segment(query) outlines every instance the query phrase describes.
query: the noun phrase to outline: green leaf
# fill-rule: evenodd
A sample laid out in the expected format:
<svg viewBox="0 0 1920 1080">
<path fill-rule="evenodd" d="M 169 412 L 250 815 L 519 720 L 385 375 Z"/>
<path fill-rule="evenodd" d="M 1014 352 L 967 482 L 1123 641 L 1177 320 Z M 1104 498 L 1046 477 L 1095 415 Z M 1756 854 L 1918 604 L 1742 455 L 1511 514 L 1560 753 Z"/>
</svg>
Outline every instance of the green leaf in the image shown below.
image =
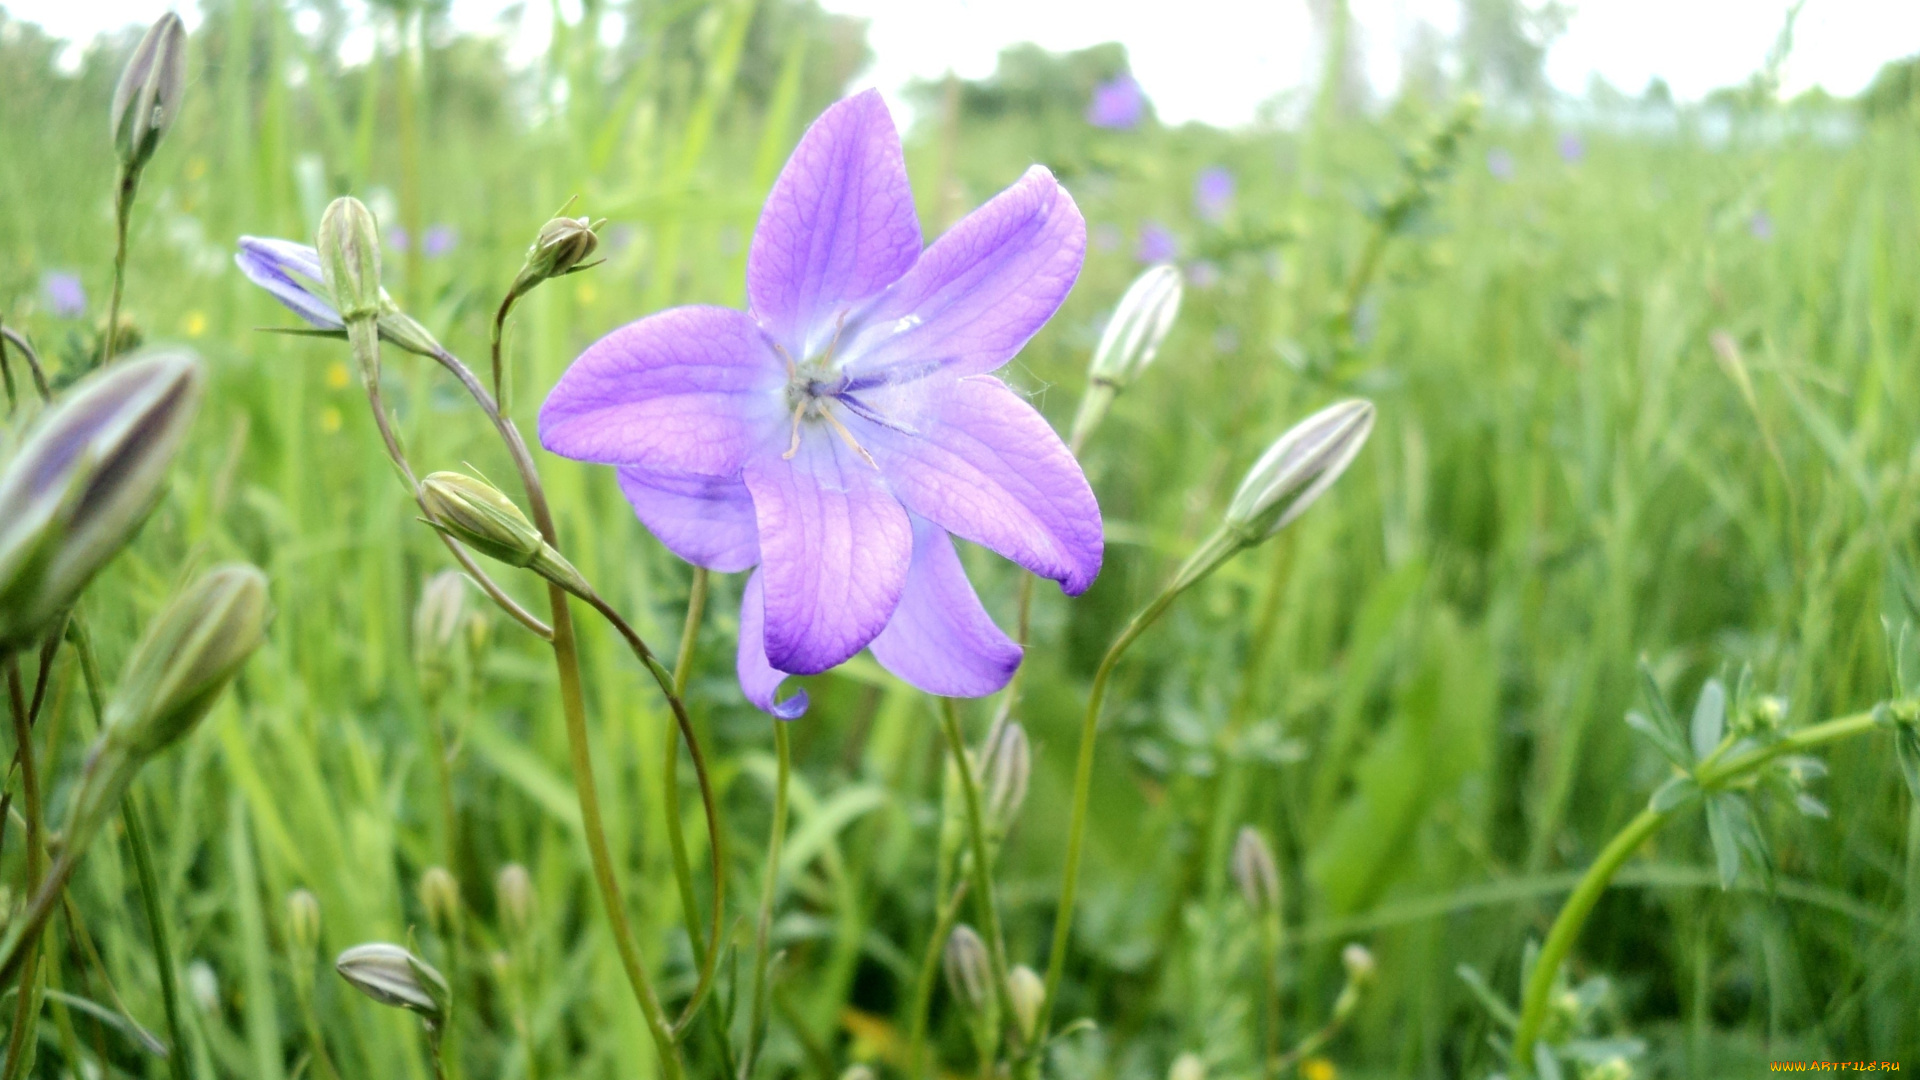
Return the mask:
<svg viewBox="0 0 1920 1080">
<path fill-rule="evenodd" d="M 1646 714 L 1630 709 L 1625 718 L 1628 726 L 1645 737 L 1675 766 L 1684 770 L 1690 768 L 1693 762 L 1686 748 L 1677 735 Z"/>
<path fill-rule="evenodd" d="M 1730 890 L 1737 881 L 1741 862 L 1740 848 L 1733 834 L 1729 804 L 1737 802 L 1738 796 L 1723 792 L 1711 794 L 1706 805 L 1709 834 L 1714 851 L 1722 891 Z"/>
<path fill-rule="evenodd" d="M 1512 1007 L 1495 992 L 1476 968 L 1469 964 L 1462 963 L 1456 969 L 1456 973 L 1495 1022 L 1509 1031 L 1517 1029 L 1519 1017 Z"/>
<path fill-rule="evenodd" d="M 1896 757 L 1911 794 L 1916 801 L 1920 801 L 1920 727 L 1910 723 L 1902 723 L 1896 727 Z"/>
<path fill-rule="evenodd" d="M 1697 759 L 1705 759 L 1717 749 L 1725 732 L 1726 698 L 1725 690 L 1719 679 L 1709 679 L 1702 687 L 1691 718 L 1690 735 L 1693 752 Z"/>
<path fill-rule="evenodd" d="M 1698 796 L 1700 788 L 1690 775 L 1680 775 L 1671 778 L 1654 792 L 1649 801 L 1649 808 L 1657 813 L 1664 813 Z"/>
<path fill-rule="evenodd" d="M 1543 1040 L 1534 1045 L 1534 1061 L 1535 1073 L 1539 1080 L 1562 1080 L 1563 1074 L 1559 1061 L 1553 1050 Z"/>
</svg>

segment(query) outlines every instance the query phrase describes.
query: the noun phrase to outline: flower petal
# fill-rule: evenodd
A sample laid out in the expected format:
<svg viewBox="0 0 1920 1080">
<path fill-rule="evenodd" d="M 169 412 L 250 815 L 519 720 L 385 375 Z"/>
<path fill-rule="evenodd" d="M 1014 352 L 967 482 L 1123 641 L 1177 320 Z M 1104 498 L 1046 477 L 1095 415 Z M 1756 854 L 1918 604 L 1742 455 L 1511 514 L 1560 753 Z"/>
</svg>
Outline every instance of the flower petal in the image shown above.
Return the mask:
<svg viewBox="0 0 1920 1080">
<path fill-rule="evenodd" d="M 803 136 L 773 187 L 760 218 L 748 256 L 747 285 L 753 315 L 797 362 L 826 347 L 844 310 L 881 292 L 910 268 L 921 253 L 922 242 L 898 134 L 882 98 L 870 89 L 826 109 Z"/>
<path fill-rule="evenodd" d="M 857 653 L 882 631 L 900 598 L 910 561 L 912 541 L 906 511 L 882 483 L 881 474 L 823 425 L 811 422 L 803 428 L 801 444 L 791 461 L 772 453 L 757 454 L 747 460 L 743 475 L 752 495 L 760 536 L 767 617 L 766 654 L 775 668 L 794 674 L 812 674 L 831 668 Z"/>
<path fill-rule="evenodd" d="M 994 550 L 1037 574 L 1059 581 L 1067 595 L 1081 594 L 1096 577 L 1104 554 L 1100 510 L 1078 463 L 1043 417 L 997 378 L 976 375 L 928 392 L 920 429 L 911 435 L 864 421 L 856 430 L 880 464 L 894 493 L 911 510 L 960 537 Z"/>
<path fill-rule="evenodd" d="M 1046 168 L 1035 165 L 1020 180 L 977 209 L 933 243 L 909 272 L 861 316 L 861 330 L 844 347 L 845 371 L 855 384 L 903 379 L 940 371 L 964 376 L 992 371 L 1009 361 L 1057 310 L 1077 278 L 1085 255 L 1086 225 L 1075 203 Z"/>
<path fill-rule="evenodd" d="M 768 661 L 764 645 L 764 603 L 762 573 L 756 570 L 749 578 L 743 591 L 736 659 L 736 671 L 743 693 L 752 704 L 782 720 L 791 720 L 803 715 L 809 704 L 808 694 L 803 690 L 784 700 L 777 700 L 778 690 L 786 674 L 773 668 Z"/>
<path fill-rule="evenodd" d="M 617 469 L 620 488 L 643 524 L 665 547 L 686 561 L 719 572 L 729 573 L 749 569 L 760 561 L 753 501 L 744 483 L 737 478 L 721 479 L 654 473 L 630 466 Z"/>
<path fill-rule="evenodd" d="M 718 477 L 735 476 L 751 448 L 782 429 L 785 368 L 749 316 L 729 308 L 694 306 L 669 309 L 614 330 L 587 349 L 563 375 L 541 407 L 538 432 L 545 448 L 561 456 L 598 463 L 635 466 L 650 471 Z"/>
<path fill-rule="evenodd" d="M 885 629 L 869 644 L 875 660 L 895 675 L 924 692 L 951 697 L 981 697 L 1005 687 L 1022 659 L 1022 649 L 1003 633 L 987 613 L 967 577 L 948 532 L 914 514 L 912 518 L 913 556 L 900 601 Z"/>
<path fill-rule="evenodd" d="M 235 263 L 251 282 L 267 291 L 311 326 L 326 330 L 341 330 L 345 327 L 336 309 L 327 298 L 317 251 L 311 247 L 284 240 L 241 236 Z"/>
</svg>

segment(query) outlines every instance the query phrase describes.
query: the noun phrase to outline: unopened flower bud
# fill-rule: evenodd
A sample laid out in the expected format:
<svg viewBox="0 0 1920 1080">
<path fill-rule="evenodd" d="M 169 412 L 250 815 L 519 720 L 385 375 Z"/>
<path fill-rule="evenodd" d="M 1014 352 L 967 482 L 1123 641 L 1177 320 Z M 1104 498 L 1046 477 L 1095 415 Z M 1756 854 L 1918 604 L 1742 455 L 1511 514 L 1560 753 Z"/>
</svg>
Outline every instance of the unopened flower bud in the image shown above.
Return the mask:
<svg viewBox="0 0 1920 1080">
<path fill-rule="evenodd" d="M 498 909 L 504 922 L 515 934 L 524 935 L 531 929 L 534 908 L 535 896 L 530 876 L 526 868 L 514 862 L 503 867 L 496 876 L 496 894 Z"/>
<path fill-rule="evenodd" d="M 878 1080 L 872 1068 L 864 1064 L 855 1064 L 850 1066 L 840 1074 L 839 1080 Z"/>
<path fill-rule="evenodd" d="M 1263 541 L 1297 518 L 1338 479 L 1365 443 L 1374 424 L 1375 408 L 1369 401 L 1354 398 L 1322 409 L 1285 432 L 1257 461 L 1234 496 L 1226 515 L 1227 524 L 1248 544 Z"/>
<path fill-rule="evenodd" d="M 1592 1067 L 1586 1074 L 1587 1080 L 1632 1080 L 1634 1073 L 1633 1065 L 1624 1057 L 1613 1056 Z"/>
<path fill-rule="evenodd" d="M 1168 262 L 1151 267 L 1131 284 L 1104 328 L 1089 369 L 1089 389 L 1083 394 L 1071 431 L 1070 445 L 1079 447 L 1103 419 L 1118 391 L 1130 385 L 1153 360 L 1176 319 L 1184 290 L 1180 270 Z"/>
<path fill-rule="evenodd" d="M 134 51 L 116 87 L 111 106 L 110 127 L 117 154 L 125 170 L 138 170 L 152 157 L 162 136 L 177 117 L 185 85 L 186 31 L 178 15 L 169 11 L 150 27 Z"/>
<path fill-rule="evenodd" d="M 107 737 L 138 761 L 154 755 L 184 736 L 203 716 L 249 656 L 262 644 L 270 615 L 269 585 L 263 572 L 243 563 L 215 567 L 179 594 L 153 622 L 134 649 L 106 713 Z"/>
<path fill-rule="evenodd" d="M 593 222 L 587 217 L 571 218 L 557 215 L 545 224 L 528 250 L 523 266 L 509 290 L 515 296 L 521 296 L 546 280 L 589 268 L 595 264 L 586 262 L 598 248 L 597 230 L 605 221 Z"/>
<path fill-rule="evenodd" d="M 943 967 L 950 991 L 962 1007 L 975 1012 L 984 1011 L 991 999 L 991 967 L 985 944 L 970 926 L 959 924 L 951 932 L 943 953 Z"/>
<path fill-rule="evenodd" d="M 286 920 L 288 939 L 294 950 L 303 957 L 309 957 L 318 944 L 320 935 L 321 915 L 318 899 L 307 889 L 297 889 L 288 895 L 286 902 Z"/>
<path fill-rule="evenodd" d="M 1377 968 L 1375 959 L 1368 949 L 1357 943 L 1351 943 L 1343 948 L 1341 955 L 1342 964 L 1351 983 L 1362 986 L 1370 984 L 1375 976 Z"/>
<path fill-rule="evenodd" d="M 506 495 L 483 481 L 456 472 L 444 471 L 431 474 L 421 482 L 420 500 L 430 526 L 492 558 L 512 566 L 529 568 L 577 595 L 590 595 L 591 589 L 572 566 L 543 539 L 535 527 Z"/>
<path fill-rule="evenodd" d="M 221 1005 L 221 994 L 218 977 L 210 965 L 205 960 L 195 959 L 187 964 L 185 974 L 189 995 L 203 1014 L 211 1016 L 219 1012 Z"/>
<path fill-rule="evenodd" d="M 1257 914 L 1263 915 L 1280 911 L 1282 897 L 1280 880 L 1274 857 L 1264 837 L 1252 826 L 1240 829 L 1235 842 L 1231 859 L 1232 876 L 1248 907 Z"/>
<path fill-rule="evenodd" d="M 1040 1009 L 1044 1001 L 1045 990 L 1043 981 L 1033 969 L 1025 965 L 1017 965 L 1008 972 L 1008 993 L 1015 1019 L 1023 1040 L 1032 1041 Z"/>
<path fill-rule="evenodd" d="M 380 243 L 377 223 L 371 211 L 360 201 L 349 196 L 335 199 L 324 212 L 318 232 L 317 248 L 324 278 L 340 316 L 349 326 L 358 320 L 379 318 L 383 296 L 380 283 Z"/>
<path fill-rule="evenodd" d="M 982 750 L 981 783 L 987 817 L 993 828 L 1002 833 L 1009 829 L 1018 815 L 1027 793 L 1031 770 L 1031 752 L 1027 734 L 1020 722 L 1009 720 L 992 728 Z"/>
<path fill-rule="evenodd" d="M 443 1026 L 451 1009 L 451 991 L 444 977 L 430 965 L 401 946 L 384 943 L 370 943 L 349 948 L 336 959 L 336 969 L 344 980 L 378 1003 L 414 1011 L 436 1028 Z"/>
<path fill-rule="evenodd" d="M 461 906 L 459 886 L 452 874 L 445 867 L 431 866 L 423 872 L 419 885 L 419 895 L 431 925 L 442 935 L 447 934 L 455 924 Z"/>
<path fill-rule="evenodd" d="M 466 628 L 468 589 L 465 577 L 460 571 L 448 569 L 434 575 L 424 586 L 413 619 L 414 655 L 423 683 L 431 694 L 443 685 L 453 667 L 455 651 Z"/>
<path fill-rule="evenodd" d="M 1204 1061 L 1197 1055 L 1191 1052 L 1183 1052 L 1173 1062 L 1168 1073 L 1168 1080 L 1206 1080 L 1208 1071 Z"/>
<path fill-rule="evenodd" d="M 162 351 L 128 359 L 80 381 L 38 421 L 0 475 L 0 593 L 0 653 L 31 645 L 68 608 L 95 573 L 125 546 L 157 502 L 171 463 L 185 440 L 203 393 L 204 373 L 198 360 L 185 351 Z"/>
</svg>

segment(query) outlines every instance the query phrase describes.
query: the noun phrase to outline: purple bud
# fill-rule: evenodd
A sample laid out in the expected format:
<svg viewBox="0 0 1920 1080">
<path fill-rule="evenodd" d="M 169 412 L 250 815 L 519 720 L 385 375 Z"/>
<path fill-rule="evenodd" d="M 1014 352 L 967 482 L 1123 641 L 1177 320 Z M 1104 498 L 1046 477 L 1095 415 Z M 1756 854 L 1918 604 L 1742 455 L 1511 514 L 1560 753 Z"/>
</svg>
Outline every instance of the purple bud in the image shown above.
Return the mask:
<svg viewBox="0 0 1920 1080">
<path fill-rule="evenodd" d="M 458 245 L 458 232 L 451 226 L 444 224 L 437 224 L 427 229 L 422 239 L 421 250 L 423 255 L 430 259 L 438 259 L 448 254 Z"/>
<path fill-rule="evenodd" d="M 1139 262 L 1149 264 L 1173 260 L 1178 255 L 1178 242 L 1172 233 L 1158 222 L 1148 221 L 1141 225 L 1135 256 Z"/>
</svg>

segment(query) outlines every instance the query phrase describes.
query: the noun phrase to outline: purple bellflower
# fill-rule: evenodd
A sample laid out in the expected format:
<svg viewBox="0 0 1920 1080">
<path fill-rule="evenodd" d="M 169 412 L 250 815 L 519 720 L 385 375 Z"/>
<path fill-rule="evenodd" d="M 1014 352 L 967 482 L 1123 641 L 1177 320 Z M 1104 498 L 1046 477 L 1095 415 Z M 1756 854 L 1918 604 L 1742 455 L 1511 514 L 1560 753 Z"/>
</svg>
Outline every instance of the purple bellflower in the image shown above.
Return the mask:
<svg viewBox="0 0 1920 1080">
<path fill-rule="evenodd" d="M 1141 224 L 1135 254 L 1138 263 L 1149 264 L 1174 260 L 1178 254 L 1178 242 L 1174 234 L 1163 225 L 1153 220 Z"/>
<path fill-rule="evenodd" d="M 1123 73 L 1096 86 L 1086 113 L 1087 122 L 1096 127 L 1125 130 L 1138 126 L 1145 114 L 1146 99 L 1143 90 L 1131 74 Z"/>
<path fill-rule="evenodd" d="M 1236 182 L 1233 172 L 1221 166 L 1212 166 L 1203 170 L 1196 179 L 1194 198 L 1196 212 L 1202 220 L 1212 223 L 1218 223 L 1224 220 L 1231 211 L 1236 192 Z"/>
<path fill-rule="evenodd" d="M 700 305 L 668 309 L 615 330 L 588 348 L 566 371 L 539 411 L 539 438 L 556 455 L 617 467 L 619 485 L 640 519 L 667 548 L 688 561 L 722 573 L 754 570 L 743 591 L 736 669 L 745 695 L 758 707 L 786 720 L 805 712 L 806 693 L 777 698 L 785 677 L 826 671 L 867 647 L 885 668 L 925 692 L 980 697 L 1006 685 L 1022 652 L 991 620 L 964 573 L 952 535 L 986 546 L 1077 595 L 1096 577 L 1104 551 L 1100 513 L 1079 465 L 1041 415 L 991 373 L 1008 362 L 1056 311 L 1077 277 L 1084 257 L 1085 222 L 1069 194 L 1039 165 L 924 250 L 898 134 L 879 94 L 869 91 L 831 106 L 806 132 L 772 189 L 747 253 L 748 312 Z"/>
<path fill-rule="evenodd" d="M 451 225 L 437 224 L 428 228 L 423 235 L 421 250 L 423 255 L 429 259 L 438 259 L 451 253 L 458 243 L 458 233 Z"/>
<path fill-rule="evenodd" d="M 79 277 L 71 272 L 57 271 L 43 274 L 42 288 L 47 300 L 49 309 L 56 316 L 66 318 L 77 317 L 85 313 L 87 305 L 87 295 Z"/>
</svg>

